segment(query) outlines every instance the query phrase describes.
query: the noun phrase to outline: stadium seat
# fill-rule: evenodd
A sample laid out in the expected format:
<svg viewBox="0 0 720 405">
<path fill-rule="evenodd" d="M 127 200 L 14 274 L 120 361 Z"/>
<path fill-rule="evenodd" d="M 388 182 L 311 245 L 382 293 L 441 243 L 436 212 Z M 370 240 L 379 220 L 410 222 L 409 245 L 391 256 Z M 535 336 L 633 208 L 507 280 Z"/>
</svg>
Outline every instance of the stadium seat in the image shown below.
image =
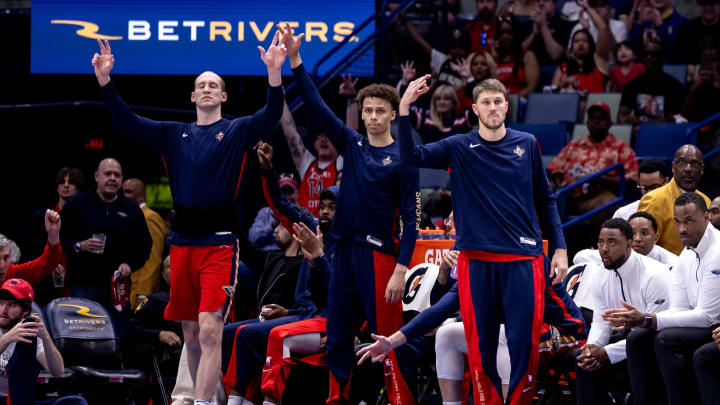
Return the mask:
<svg viewBox="0 0 720 405">
<path fill-rule="evenodd" d="M 629 144 L 631 143 L 632 125 L 617 124 L 610 127 L 609 132 L 614 135 L 618 139 L 626 142 Z M 587 124 L 575 124 L 573 131 L 572 140 L 576 141 L 588 135 Z"/>
<path fill-rule="evenodd" d="M 663 71 L 678 80 L 681 84 L 685 85 L 686 81 L 687 71 L 687 65 L 683 64 L 665 64 L 663 67 Z"/>
<path fill-rule="evenodd" d="M 45 309 L 49 330 L 56 346 L 64 358 L 65 366 L 71 368 L 75 373 L 77 388 L 90 403 L 126 403 L 132 394 L 145 390 L 145 376 L 142 371 L 133 369 L 123 369 L 120 340 L 116 333 L 111 317 L 105 308 L 92 300 L 76 298 L 59 298 L 50 302 Z"/>
<path fill-rule="evenodd" d="M 566 125 L 562 124 L 528 124 L 514 123 L 509 125 L 509 128 L 520 131 L 527 132 L 535 136 L 540 143 L 542 155 L 557 155 L 567 143 L 567 138 Z"/>
<path fill-rule="evenodd" d="M 599 102 L 605 103 L 610 109 L 611 117 L 611 121 L 614 123 L 617 119 L 619 107 L 621 99 L 621 93 L 589 93 L 587 101 L 587 107 Z M 583 118 L 583 123 L 587 123 L 587 109 Z"/>
<path fill-rule="evenodd" d="M 681 146 L 688 143 L 695 144 L 695 136 L 687 137 L 687 130 L 690 124 L 656 123 L 650 124 L 641 124 L 638 129 L 635 147 L 636 155 L 639 160 L 650 158 L 657 158 L 669 161 L 673 160 L 675 151 Z"/>
<path fill-rule="evenodd" d="M 573 123 L 577 121 L 578 115 L 580 95 L 576 93 L 550 94 L 540 93 L 533 93 L 529 95 L 524 122 L 527 124 L 555 124 L 565 122 L 569 122 Z"/>
</svg>

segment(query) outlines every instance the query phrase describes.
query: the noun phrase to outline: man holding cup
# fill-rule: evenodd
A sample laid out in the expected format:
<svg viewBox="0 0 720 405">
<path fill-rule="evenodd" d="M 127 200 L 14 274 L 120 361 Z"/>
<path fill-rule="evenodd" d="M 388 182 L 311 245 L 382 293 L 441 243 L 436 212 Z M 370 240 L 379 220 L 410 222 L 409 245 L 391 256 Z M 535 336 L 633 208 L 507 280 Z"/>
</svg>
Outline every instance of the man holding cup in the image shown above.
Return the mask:
<svg viewBox="0 0 720 405">
<path fill-rule="evenodd" d="M 64 223 L 61 233 L 61 242 L 68 261 L 68 280 L 71 297 L 92 299 L 110 310 L 111 314 L 118 315 L 113 308 L 111 297 L 111 281 L 116 271 L 123 278 L 129 277 L 131 272 L 141 268 L 149 256 L 152 242 L 142 211 L 134 200 L 125 197 L 120 193 L 122 181 L 122 168 L 117 160 L 110 158 L 101 161 L 95 174 L 97 189 L 79 193 L 68 201 L 61 214 Z"/>
</svg>

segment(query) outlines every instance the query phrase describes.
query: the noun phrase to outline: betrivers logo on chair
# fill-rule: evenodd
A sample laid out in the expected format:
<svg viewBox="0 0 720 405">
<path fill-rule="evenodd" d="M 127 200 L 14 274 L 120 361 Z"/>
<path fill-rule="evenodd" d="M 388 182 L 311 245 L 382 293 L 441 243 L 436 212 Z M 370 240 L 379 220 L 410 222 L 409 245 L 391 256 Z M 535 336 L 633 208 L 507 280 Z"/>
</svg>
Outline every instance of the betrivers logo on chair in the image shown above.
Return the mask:
<svg viewBox="0 0 720 405">
<path fill-rule="evenodd" d="M 48 317 L 54 330 L 53 336 L 57 338 L 98 339 L 112 339 L 114 336 L 114 332 L 111 319 L 106 309 L 96 302 L 87 299 L 73 298 L 62 298 L 53 301 L 48 306 Z"/>
</svg>

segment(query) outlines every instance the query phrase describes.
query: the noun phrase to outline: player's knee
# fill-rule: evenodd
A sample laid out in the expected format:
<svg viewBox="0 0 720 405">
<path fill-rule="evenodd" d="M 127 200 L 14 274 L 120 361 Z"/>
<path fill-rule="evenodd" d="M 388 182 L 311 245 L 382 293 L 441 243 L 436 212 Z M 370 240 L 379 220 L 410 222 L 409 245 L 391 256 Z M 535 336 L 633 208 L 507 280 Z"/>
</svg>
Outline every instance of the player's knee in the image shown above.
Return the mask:
<svg viewBox="0 0 720 405">
<path fill-rule="evenodd" d="M 206 347 L 209 346 L 216 346 L 220 345 L 222 333 L 216 328 L 207 326 L 201 326 L 199 331 L 198 338 L 199 344 Z"/>
<path fill-rule="evenodd" d="M 280 333 L 282 331 L 278 330 L 282 328 L 275 328 L 271 330 L 268 338 L 268 342 L 274 342 L 281 341 L 284 339 L 283 338 Z"/>
<path fill-rule="evenodd" d="M 199 325 L 196 323 L 192 323 L 185 324 L 184 322 L 183 327 L 183 338 L 185 343 L 189 348 L 193 348 L 199 344 L 198 337 L 199 329 Z"/>
</svg>

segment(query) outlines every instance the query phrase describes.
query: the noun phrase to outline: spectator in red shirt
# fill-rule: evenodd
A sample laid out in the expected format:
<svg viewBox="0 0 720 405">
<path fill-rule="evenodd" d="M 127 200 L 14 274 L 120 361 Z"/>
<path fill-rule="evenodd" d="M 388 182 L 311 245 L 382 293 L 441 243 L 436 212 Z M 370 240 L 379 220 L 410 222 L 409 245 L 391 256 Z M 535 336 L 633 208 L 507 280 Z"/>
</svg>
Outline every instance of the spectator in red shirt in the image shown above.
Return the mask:
<svg viewBox="0 0 720 405">
<path fill-rule="evenodd" d="M 570 42 L 567 59 L 556 69 L 552 84 L 566 91 L 602 92 L 605 87 L 605 78 L 609 72 L 609 57 L 612 34 L 606 21 L 594 8 L 588 7 L 588 0 L 577 0 L 578 4 L 584 8 L 592 20 L 597 30 L 597 44 L 588 29 L 582 29 L 575 31 Z"/>
<path fill-rule="evenodd" d="M 59 264 L 62 253 L 59 243 L 60 217 L 55 211 L 47 209 L 45 216 L 45 227 L 48 237 L 47 244 L 42 255 L 36 259 L 32 261 L 15 265 L 10 264 L 10 240 L 0 234 L 0 282 L 10 278 L 20 278 L 26 280 L 30 285 L 34 285 L 52 273 Z"/>
<path fill-rule="evenodd" d="M 607 55 L 607 48 L 597 47 L 589 31 L 585 29 L 580 29 L 573 35 L 571 48 L 567 60 L 559 65 L 555 72 L 552 84 L 560 88 L 562 92 L 603 92 L 605 85 L 605 79 L 609 69 Z M 609 36 L 609 31 L 605 29 L 599 33 L 599 37 Z"/>
<path fill-rule="evenodd" d="M 471 44 L 471 52 L 490 52 L 492 49 L 491 41 L 495 36 L 495 32 L 497 28 L 496 8 L 497 4 L 497 0 L 476 0 L 477 17 L 465 26 L 465 30 L 470 34 Z"/>
<path fill-rule="evenodd" d="M 552 174 L 551 179 L 560 187 L 571 184 L 580 179 L 618 162 L 624 166 L 626 180 L 636 182 L 638 174 L 638 165 L 635 153 L 628 143 L 617 139 L 608 131 L 612 124 L 609 107 L 603 103 L 596 103 L 588 108 L 588 119 L 587 123 L 589 135 L 577 141 L 572 141 L 566 145 L 548 167 L 548 172 Z M 608 187 L 608 183 L 616 184 L 619 180 L 617 172 L 610 172 L 598 181 L 587 187 L 578 187 L 571 193 L 570 206 L 571 210 L 582 214 L 613 200 L 617 196 L 609 190 L 614 187 Z"/>
<path fill-rule="evenodd" d="M 521 45 L 522 38 L 515 34 L 514 23 L 509 19 L 503 19 L 499 24 L 496 34 L 496 54 L 497 68 L 496 66 L 497 77 L 506 87 L 510 94 L 518 94 L 522 97 L 526 97 L 535 90 L 540 80 L 540 69 L 535 53 L 530 49 L 525 50 Z"/>
<path fill-rule="evenodd" d="M 636 62 L 636 55 L 629 41 L 625 40 L 618 44 L 615 50 L 615 59 L 618 63 L 611 69 L 610 78 L 605 91 L 612 92 L 622 92 L 626 84 L 637 77 L 645 73 L 645 68 L 644 64 Z"/>
</svg>

